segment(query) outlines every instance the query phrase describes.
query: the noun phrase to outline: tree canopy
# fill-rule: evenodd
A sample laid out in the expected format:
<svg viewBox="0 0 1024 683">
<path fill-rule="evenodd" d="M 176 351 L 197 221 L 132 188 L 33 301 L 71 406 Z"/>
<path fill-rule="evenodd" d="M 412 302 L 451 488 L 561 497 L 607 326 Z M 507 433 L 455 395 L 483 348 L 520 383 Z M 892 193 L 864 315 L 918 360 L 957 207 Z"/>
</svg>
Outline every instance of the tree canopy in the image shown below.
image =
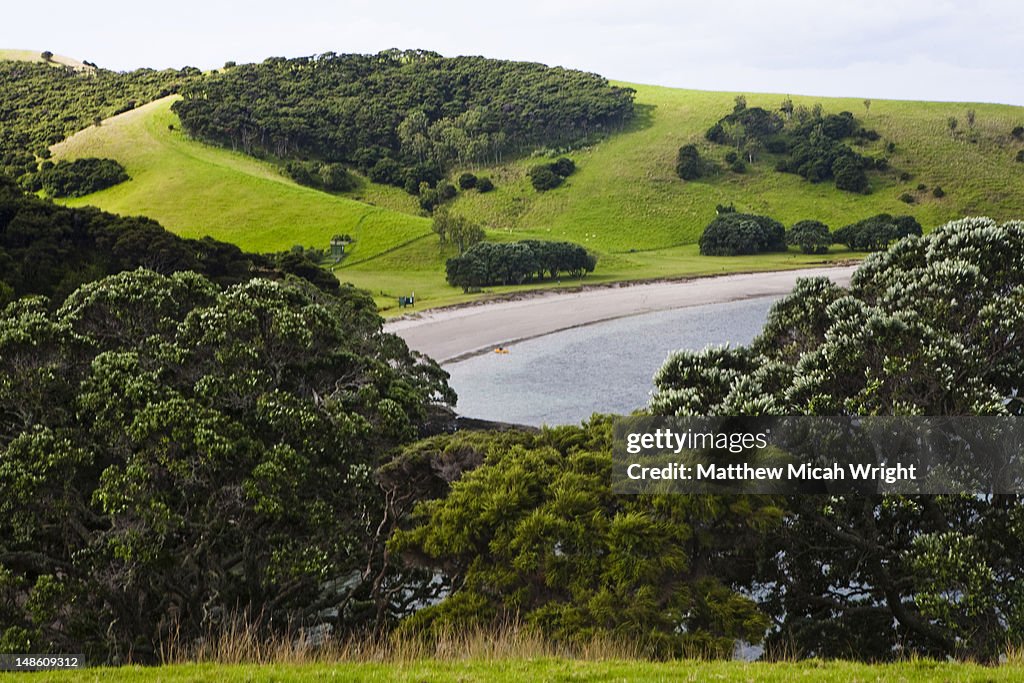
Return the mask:
<svg viewBox="0 0 1024 683">
<path fill-rule="evenodd" d="M 773 307 L 763 332 L 750 346 L 675 353 L 658 372 L 649 410 L 661 415 L 1020 415 L 1024 410 L 1020 395 L 1024 363 L 1024 223 L 974 218 L 952 222 L 922 237 L 907 237 L 865 260 L 846 290 L 823 278 L 800 280 L 794 292 Z M 768 548 L 760 584 L 769 587 L 761 604 L 775 620 L 768 645 L 807 656 L 889 659 L 911 652 L 936 656 L 962 656 L 990 661 L 1024 634 L 1021 575 L 1024 570 L 1024 509 L 1018 496 L 802 496 L 789 499 L 787 520 Z"/>
<path fill-rule="evenodd" d="M 445 599 L 416 613 L 401 625 L 405 631 L 441 634 L 454 629 L 497 626 L 517 619 L 540 628 L 547 637 L 559 643 L 585 642 L 599 635 L 630 639 L 642 653 L 655 657 L 731 655 L 737 640 L 759 641 L 768 623 L 751 599 L 738 593 L 734 586 L 747 584 L 753 569 L 748 558 L 736 553 L 781 519 L 772 497 L 752 496 L 735 501 L 723 497 L 653 496 L 618 496 L 611 493 L 611 419 L 595 417 L 588 425 L 544 430 L 540 435 L 494 436 L 478 467 L 463 472 L 444 495 L 421 504 L 413 511 L 409 529 L 395 533 L 388 546 L 412 565 L 431 569 Z M 416 450 L 420 459 L 447 450 L 447 438 Z"/>
<path fill-rule="evenodd" d="M 428 51 L 387 51 L 375 55 L 329 54 L 292 59 L 272 58 L 258 64 L 239 65 L 191 84 L 174 108 L 187 131 L 199 139 L 251 153 L 286 159 L 310 159 L 351 164 L 378 182 L 396 184 L 416 193 L 422 181 L 432 186 L 451 165 L 493 161 L 540 146 L 556 147 L 611 130 L 632 118 L 634 90 L 612 86 L 600 75 L 536 64 L 471 57 L 446 58 Z"/>
<path fill-rule="evenodd" d="M 370 296 L 348 287 L 331 296 L 300 280 L 252 280 L 221 291 L 196 273 L 159 274 L 140 268 L 79 287 L 55 312 L 42 297 L 26 297 L 6 307 L 0 322 L 0 652 L 83 651 L 94 661 L 155 660 L 158 647 L 175 636 L 189 641 L 241 614 L 259 615 L 279 625 L 325 625 L 336 632 L 389 621 L 393 604 L 385 592 L 393 573 L 383 554 L 385 505 L 372 473 L 387 450 L 420 436 L 455 400 L 438 365 L 410 351 L 398 337 L 383 333 Z"/>
</svg>

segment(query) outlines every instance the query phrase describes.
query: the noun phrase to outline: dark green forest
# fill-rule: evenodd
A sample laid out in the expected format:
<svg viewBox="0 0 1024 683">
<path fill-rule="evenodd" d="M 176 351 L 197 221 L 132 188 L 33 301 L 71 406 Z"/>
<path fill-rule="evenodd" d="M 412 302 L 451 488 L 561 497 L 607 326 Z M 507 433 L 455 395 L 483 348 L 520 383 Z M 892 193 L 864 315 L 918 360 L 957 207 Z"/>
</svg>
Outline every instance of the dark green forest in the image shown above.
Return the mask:
<svg viewBox="0 0 1024 683">
<path fill-rule="evenodd" d="M 0 60 L 0 174 L 16 178 L 37 170 L 36 157 L 48 158 L 48 147 L 100 120 L 178 91 L 189 80 L 200 75 L 198 69 L 164 70 L 140 69 L 129 72 L 115 72 L 98 68 L 79 70 L 42 63 Z"/>
<path fill-rule="evenodd" d="M 472 57 L 446 58 L 428 51 L 387 51 L 376 55 L 328 54 L 296 59 L 270 58 L 261 63 L 233 66 L 183 88 L 184 99 L 173 106 L 186 130 L 196 138 L 249 153 L 284 159 L 347 163 L 375 180 L 417 192 L 422 181 L 434 186 L 452 164 L 491 162 L 541 146 L 556 147 L 575 143 L 592 135 L 610 132 L 628 121 L 633 113 L 633 90 L 611 86 L 599 75 L 537 64 Z"/>
</svg>

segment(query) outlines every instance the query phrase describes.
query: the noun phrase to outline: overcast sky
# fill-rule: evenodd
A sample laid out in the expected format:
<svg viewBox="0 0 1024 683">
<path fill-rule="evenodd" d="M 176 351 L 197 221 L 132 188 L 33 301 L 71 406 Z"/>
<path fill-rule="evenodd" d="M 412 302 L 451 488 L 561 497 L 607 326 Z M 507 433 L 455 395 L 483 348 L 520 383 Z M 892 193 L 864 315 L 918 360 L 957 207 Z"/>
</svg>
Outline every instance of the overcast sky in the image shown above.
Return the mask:
<svg viewBox="0 0 1024 683">
<path fill-rule="evenodd" d="M 0 13 L 0 47 L 49 50 L 115 69 L 178 66 L 219 67 L 226 61 L 258 61 L 269 56 L 298 56 L 324 52 L 374 52 L 393 47 L 430 49 L 446 55 L 473 54 L 538 62 L 594 71 L 613 79 L 700 89 L 862 97 L 1024 103 L 1024 14 L 1020 0 L 945 2 L 938 0 L 703 0 L 696 2 L 577 0 L 424 0 L 415 3 L 402 0 L 253 0 L 249 2 L 112 0 L 8 2 Z"/>
</svg>

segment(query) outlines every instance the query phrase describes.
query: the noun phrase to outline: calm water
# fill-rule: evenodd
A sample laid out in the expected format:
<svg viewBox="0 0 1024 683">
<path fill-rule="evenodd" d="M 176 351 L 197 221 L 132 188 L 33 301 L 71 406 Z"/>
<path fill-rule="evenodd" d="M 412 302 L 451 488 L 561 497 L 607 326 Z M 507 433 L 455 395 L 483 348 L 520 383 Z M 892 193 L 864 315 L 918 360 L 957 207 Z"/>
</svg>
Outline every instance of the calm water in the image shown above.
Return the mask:
<svg viewBox="0 0 1024 683">
<path fill-rule="evenodd" d="M 748 344 L 761 330 L 775 296 L 756 299 L 645 314 L 563 331 L 511 345 L 509 354 L 488 353 L 446 366 L 459 399 L 456 411 L 469 417 L 532 425 L 577 424 L 595 412 L 625 414 L 646 405 L 653 387 L 652 378 L 671 352 L 680 349 L 699 350 L 710 344 Z"/>
</svg>

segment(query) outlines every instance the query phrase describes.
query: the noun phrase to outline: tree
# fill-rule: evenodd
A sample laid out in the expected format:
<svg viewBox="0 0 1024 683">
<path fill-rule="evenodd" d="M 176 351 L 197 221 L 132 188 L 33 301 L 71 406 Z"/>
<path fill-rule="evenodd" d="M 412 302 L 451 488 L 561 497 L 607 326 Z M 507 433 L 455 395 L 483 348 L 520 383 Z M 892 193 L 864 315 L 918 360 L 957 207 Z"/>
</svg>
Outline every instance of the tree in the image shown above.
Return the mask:
<svg viewBox="0 0 1024 683">
<path fill-rule="evenodd" d="M 730 256 L 758 253 L 768 251 L 786 251 L 785 230 L 780 223 L 768 217 L 731 212 L 718 214 L 706 227 L 699 240 L 701 255 Z"/>
<path fill-rule="evenodd" d="M 787 121 L 792 119 L 793 114 L 794 110 L 794 105 L 792 100 L 788 95 L 782 102 L 780 106 L 780 110 L 784 113 Z"/>
<path fill-rule="evenodd" d="M 562 176 L 554 172 L 548 165 L 533 167 L 528 173 L 531 183 L 535 190 L 542 192 L 553 189 L 562 184 L 563 180 Z"/>
<path fill-rule="evenodd" d="M 698 150 L 694 144 L 688 144 L 681 147 L 678 152 L 676 168 L 676 172 L 679 177 L 685 180 L 693 180 L 699 178 L 701 174 L 701 162 Z"/>
<path fill-rule="evenodd" d="M 42 52 L 40 56 L 44 62 L 50 62 L 53 58 L 54 54 L 50 51 L 47 50 Z"/>
<path fill-rule="evenodd" d="M 493 181 L 488 177 L 481 177 L 478 181 L 476 186 L 477 192 L 484 193 L 492 191 L 494 187 Z"/>
<path fill-rule="evenodd" d="M 460 190 L 468 190 L 477 187 L 478 177 L 472 173 L 466 172 L 460 175 L 458 179 L 458 185 Z"/>
<path fill-rule="evenodd" d="M 916 240 L 906 240 L 866 260 L 845 290 L 823 278 L 800 280 L 792 294 L 775 305 L 761 334 L 749 347 L 676 353 L 658 373 L 650 410 L 659 415 L 1020 415 L 1024 409 L 1017 392 L 1024 372 L 1024 310 L 1012 292 L 1024 291 L 1024 223 L 972 218 L 951 222 Z M 761 604 L 775 619 L 767 644 L 810 656 L 891 659 L 914 653 L 936 657 L 953 656 L 992 661 L 1024 630 L 1020 576 L 1024 569 L 1024 508 L 1021 496 L 867 496 L 817 495 L 790 498 L 786 523 L 765 548 L 760 586 L 770 586 Z"/>
<path fill-rule="evenodd" d="M 948 126 L 950 130 L 952 136 L 955 137 L 958 126 L 958 121 L 956 117 L 949 117 L 947 121 Z"/>
<path fill-rule="evenodd" d="M 733 551 L 781 521 L 772 497 L 749 497 L 732 503 L 715 496 L 617 496 L 611 494 L 611 419 L 596 417 L 587 426 L 549 429 L 538 435 L 496 434 L 491 439 L 485 462 L 452 483 L 446 496 L 417 506 L 409 529 L 397 532 L 388 544 L 391 551 L 436 576 L 445 599 L 424 609 L 402 624 L 402 631 L 439 636 L 454 629 L 488 628 L 518 620 L 535 627 L 553 642 L 568 645 L 585 643 L 597 635 L 629 639 L 644 655 L 662 658 L 688 656 L 730 657 L 738 639 L 759 642 L 767 623 L 752 601 L 735 588 L 748 584 L 754 567 Z M 445 449 L 446 440 L 432 443 L 430 451 Z"/>
<path fill-rule="evenodd" d="M 786 240 L 787 244 L 799 246 L 804 254 L 822 254 L 827 252 L 832 242 L 832 238 L 828 226 L 819 221 L 811 220 L 804 220 L 796 223 L 786 231 Z"/>
<path fill-rule="evenodd" d="M 846 191 L 866 194 L 869 190 L 869 182 L 861 161 L 846 155 L 837 158 L 832 167 L 832 172 L 837 188 Z"/>
<path fill-rule="evenodd" d="M 386 624 L 398 607 L 380 588 L 397 576 L 382 552 L 384 501 L 371 473 L 384 453 L 414 438 L 455 401 L 441 368 L 382 331 L 370 296 L 348 287 L 331 297 L 300 281 L 253 280 L 222 291 L 194 272 L 165 276 L 139 269 L 82 286 L 56 312 L 41 298 L 22 299 L 0 315 L 0 540 L 0 634 L 27 633 L 33 646 L 49 651 L 84 650 L 93 661 L 156 661 L 160 645 L 175 636 L 190 641 L 222 625 L 235 613 L 264 614 L 269 624 L 301 623 L 344 630 Z"/>
<path fill-rule="evenodd" d="M 734 97 L 734 113 L 739 113 L 747 108 L 747 101 L 745 95 L 740 94 Z"/>
</svg>

